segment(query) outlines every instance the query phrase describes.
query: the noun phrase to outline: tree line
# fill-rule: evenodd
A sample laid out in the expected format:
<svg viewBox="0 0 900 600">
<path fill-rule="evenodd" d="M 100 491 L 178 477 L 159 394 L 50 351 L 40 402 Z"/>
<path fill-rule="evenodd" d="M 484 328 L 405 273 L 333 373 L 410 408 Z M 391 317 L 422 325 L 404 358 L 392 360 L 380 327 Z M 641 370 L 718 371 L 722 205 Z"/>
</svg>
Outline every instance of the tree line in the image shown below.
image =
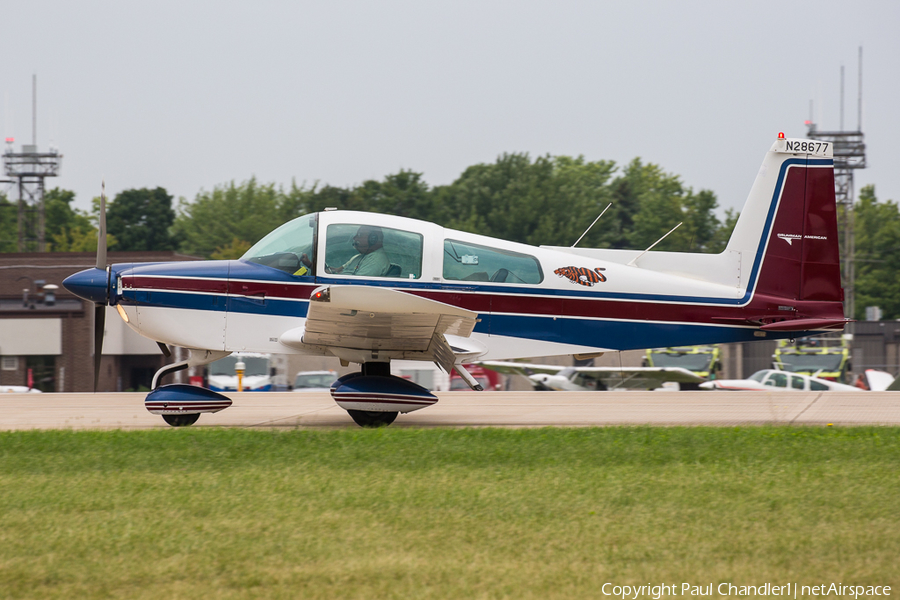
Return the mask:
<svg viewBox="0 0 900 600">
<path fill-rule="evenodd" d="M 621 169 L 612 161 L 587 161 L 581 157 L 544 156 L 533 159 L 526 154 L 504 154 L 491 164 L 471 165 L 452 184 L 430 187 L 419 173 L 406 170 L 348 188 L 317 184 L 285 187 L 260 183 L 255 178 L 241 183 L 230 182 L 177 202 L 163 188 L 124 190 L 108 203 L 107 222 L 111 250 L 174 250 L 206 258 L 235 258 L 279 224 L 300 215 L 330 207 L 386 213 L 431 221 L 447 227 L 532 244 L 571 245 L 610 202 L 612 207 L 580 243 L 584 246 L 623 248 L 645 248 L 681 221 L 683 225 L 656 248 L 669 250 L 718 252 L 724 247 L 736 216 L 728 212 L 723 222 L 716 216 L 717 198 L 708 190 L 696 192 L 656 165 L 636 159 Z M 96 246 L 97 198 L 91 214 L 73 208 L 74 193 L 56 188 L 45 195 L 46 239 L 51 251 L 87 251 Z M 16 251 L 16 206 L 0 196 L 0 252 Z"/>
<path fill-rule="evenodd" d="M 677 176 L 637 158 L 621 167 L 610 161 L 587 161 L 583 157 L 543 156 L 532 159 L 528 154 L 512 153 L 499 156 L 494 163 L 469 166 L 451 185 L 428 186 L 421 173 L 405 170 L 347 188 L 316 184 L 281 186 L 259 183 L 255 178 L 239 183 L 231 182 L 177 201 L 161 187 L 120 191 L 107 207 L 108 246 L 115 251 L 173 250 L 203 258 L 230 259 L 239 257 L 273 228 L 295 217 L 329 207 L 385 213 L 434 222 L 442 226 L 535 245 L 572 245 L 609 203 L 610 208 L 578 245 L 585 247 L 645 249 L 679 223 L 684 223 L 654 249 L 714 253 L 724 249 L 738 215 L 729 209 L 721 220 L 717 215 L 718 202 L 714 192 L 686 187 Z M 880 305 L 888 319 L 900 317 L 900 281 L 894 276 L 900 263 L 900 212 L 894 201 L 878 202 L 873 186 L 866 186 L 854 208 L 857 262 L 857 311 L 864 314 L 866 305 Z M 95 198 L 90 214 L 72 207 L 75 193 L 55 188 L 45 194 L 45 237 L 50 251 L 93 251 L 96 247 L 99 199 Z M 0 252 L 16 252 L 16 206 L 0 195 Z"/>
</svg>

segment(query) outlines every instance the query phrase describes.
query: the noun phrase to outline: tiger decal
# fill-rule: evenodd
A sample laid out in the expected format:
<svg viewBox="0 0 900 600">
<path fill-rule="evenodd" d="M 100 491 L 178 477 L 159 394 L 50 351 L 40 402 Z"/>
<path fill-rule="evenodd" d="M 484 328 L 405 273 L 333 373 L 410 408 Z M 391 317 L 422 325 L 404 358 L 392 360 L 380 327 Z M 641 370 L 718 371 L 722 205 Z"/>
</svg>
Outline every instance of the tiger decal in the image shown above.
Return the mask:
<svg viewBox="0 0 900 600">
<path fill-rule="evenodd" d="M 591 287 L 598 283 L 607 281 L 607 277 L 601 272 L 606 269 L 602 268 L 589 269 L 582 267 L 567 266 L 555 270 L 554 273 L 561 277 L 567 278 L 570 282 L 579 284 L 584 286 Z"/>
</svg>

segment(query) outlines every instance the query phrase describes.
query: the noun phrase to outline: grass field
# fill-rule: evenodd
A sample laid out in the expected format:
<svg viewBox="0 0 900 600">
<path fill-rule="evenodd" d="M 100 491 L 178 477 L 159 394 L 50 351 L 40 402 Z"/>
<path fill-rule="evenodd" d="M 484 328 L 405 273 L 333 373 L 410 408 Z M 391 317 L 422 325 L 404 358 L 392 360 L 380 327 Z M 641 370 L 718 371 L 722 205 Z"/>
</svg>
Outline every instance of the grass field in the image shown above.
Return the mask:
<svg viewBox="0 0 900 600">
<path fill-rule="evenodd" d="M 125 432 L 0 432 L 0 598 L 600 598 L 602 584 L 733 582 L 737 584 L 845 582 L 900 586 L 900 428 L 781 428 L 429 429 L 275 431 L 196 429 Z"/>
</svg>

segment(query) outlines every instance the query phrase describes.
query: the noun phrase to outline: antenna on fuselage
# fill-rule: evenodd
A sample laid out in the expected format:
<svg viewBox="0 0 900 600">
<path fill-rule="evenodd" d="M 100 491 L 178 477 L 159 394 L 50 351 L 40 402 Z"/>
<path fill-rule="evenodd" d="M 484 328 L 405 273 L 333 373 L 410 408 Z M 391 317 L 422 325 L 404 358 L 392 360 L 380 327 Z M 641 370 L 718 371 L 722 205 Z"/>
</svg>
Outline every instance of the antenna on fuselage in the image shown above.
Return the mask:
<svg viewBox="0 0 900 600">
<path fill-rule="evenodd" d="M 629 262 L 628 261 L 627 266 L 635 266 L 638 259 L 648 252 L 672 233 L 679 227 L 684 223 L 680 222 L 668 232 L 650 246 L 644 251 Z"/>
<path fill-rule="evenodd" d="M 610 202 L 607 206 L 585 231 L 576 241 L 571 247 L 574 248 L 596 223 L 605 213 L 612 204 Z"/>
</svg>

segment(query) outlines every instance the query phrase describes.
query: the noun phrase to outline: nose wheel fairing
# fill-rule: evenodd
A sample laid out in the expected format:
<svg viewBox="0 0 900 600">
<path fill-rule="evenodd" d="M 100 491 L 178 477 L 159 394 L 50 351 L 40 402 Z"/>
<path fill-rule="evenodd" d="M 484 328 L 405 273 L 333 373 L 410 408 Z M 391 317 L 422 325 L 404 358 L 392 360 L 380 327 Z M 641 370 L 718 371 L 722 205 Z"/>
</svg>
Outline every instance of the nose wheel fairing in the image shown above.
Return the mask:
<svg viewBox="0 0 900 600">
<path fill-rule="evenodd" d="M 183 384 L 168 384 L 155 389 L 148 394 L 145 400 L 145 407 L 152 414 L 165 416 L 170 415 L 186 415 L 217 412 L 233 405 L 231 399 L 214 391 L 201 387 Z"/>
<path fill-rule="evenodd" d="M 342 408 L 353 414 L 353 411 L 368 412 L 407 413 L 434 405 L 438 400 L 429 390 L 412 382 L 393 375 L 365 375 L 361 373 L 353 373 L 340 378 L 332 385 L 331 394 L 336 403 Z"/>
</svg>

